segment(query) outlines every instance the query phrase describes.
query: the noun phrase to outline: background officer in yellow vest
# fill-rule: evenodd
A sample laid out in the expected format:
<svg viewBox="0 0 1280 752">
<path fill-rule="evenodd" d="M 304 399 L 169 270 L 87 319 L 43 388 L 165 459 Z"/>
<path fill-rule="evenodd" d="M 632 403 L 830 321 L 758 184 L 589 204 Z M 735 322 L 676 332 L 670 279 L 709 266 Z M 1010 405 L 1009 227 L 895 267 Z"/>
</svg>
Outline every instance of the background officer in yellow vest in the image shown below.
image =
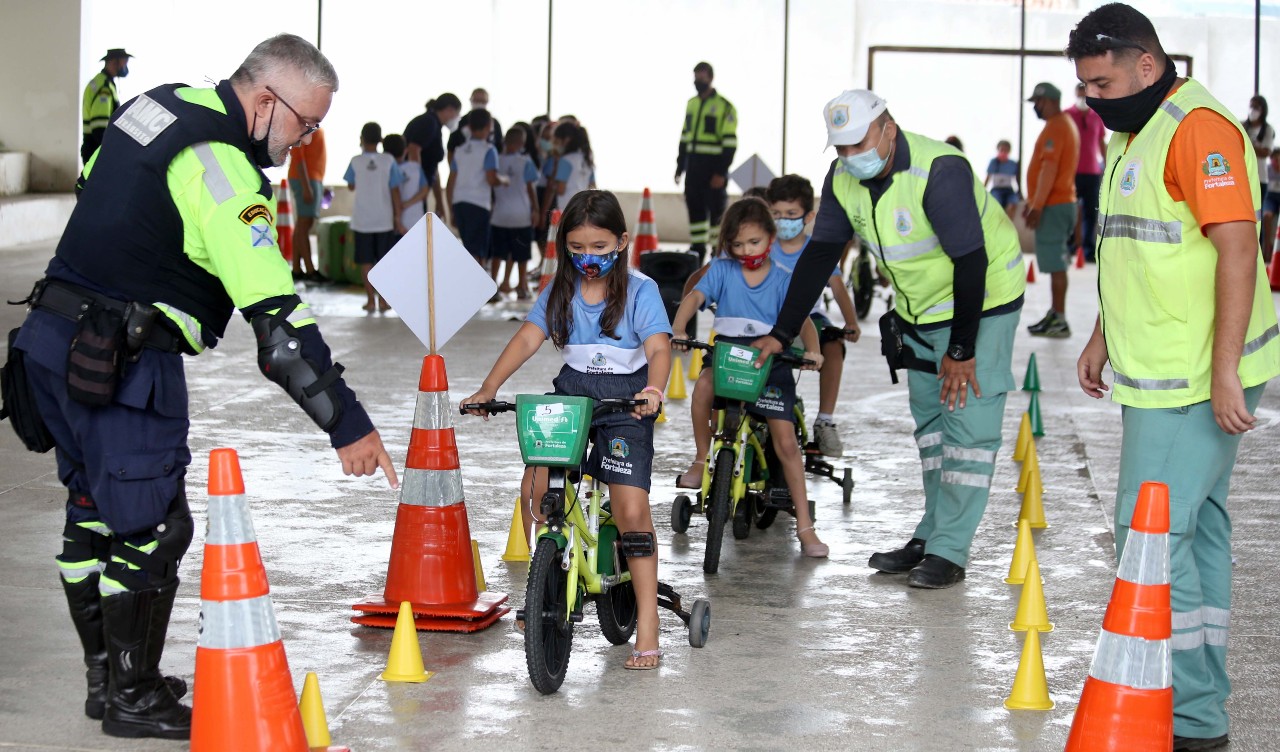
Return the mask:
<svg viewBox="0 0 1280 752">
<path fill-rule="evenodd" d="M 1254 415 L 1266 381 L 1280 373 L 1280 333 L 1258 245 L 1259 182 L 1248 138 L 1231 113 L 1198 82 L 1178 77 L 1149 19 L 1127 5 L 1114 2 L 1089 13 L 1071 33 L 1067 53 L 1086 88 L 1087 100 L 1113 134 L 1108 147 L 1101 191 L 1097 254 L 1100 300 L 1096 327 L 1078 362 L 1079 384 L 1093 398 L 1103 397 L 1102 369 L 1109 360 L 1113 371 L 1112 397 L 1123 406 L 1123 441 L 1115 515 L 1117 555 L 1123 550 L 1141 482 L 1160 481 L 1169 485 L 1175 750 L 1215 749 L 1228 742 L 1226 654 L 1231 596 L 1231 527 L 1226 501 L 1240 436 L 1257 425 Z"/>
<path fill-rule="evenodd" d="M 132 56 L 121 48 L 111 48 L 102 59 L 104 63 L 104 69 L 93 77 L 84 90 L 82 103 L 83 139 L 81 150 L 82 162 L 87 163 L 94 152 L 100 145 L 110 117 L 119 104 L 118 94 L 115 83 L 115 78 L 122 78 L 128 75 L 128 61 Z"/>
<path fill-rule="evenodd" d="M 1014 388 L 1011 361 L 1012 345 L 1023 301 L 1025 278 L 1017 235 L 1007 215 L 985 189 L 962 154 L 949 145 L 901 130 L 886 108 L 885 101 L 869 91 L 853 89 L 830 101 L 824 110 L 829 146 L 835 145 L 839 156 L 826 177 L 811 243 L 794 270 L 790 290 L 774 331 L 754 345 L 775 353 L 797 333 L 847 243 L 856 233 L 869 247 L 896 290 L 897 307 L 885 321 L 897 324 L 916 363 L 909 363 L 908 385 L 925 491 L 924 515 L 904 548 L 872 555 L 869 566 L 886 573 L 908 573 L 907 584 L 925 588 L 947 588 L 964 578 L 972 540 L 986 506 L 1001 434 L 1006 392 Z"/>
<path fill-rule="evenodd" d="M 737 147 L 737 116 L 735 107 L 712 87 L 714 72 L 710 63 L 700 62 L 694 69 L 694 86 L 698 94 L 688 101 L 680 142 L 675 179 L 677 183 L 686 172 L 685 197 L 690 222 L 691 248 L 703 259 L 708 244 L 715 245 L 721 218 L 726 208 L 728 175 Z"/>
</svg>

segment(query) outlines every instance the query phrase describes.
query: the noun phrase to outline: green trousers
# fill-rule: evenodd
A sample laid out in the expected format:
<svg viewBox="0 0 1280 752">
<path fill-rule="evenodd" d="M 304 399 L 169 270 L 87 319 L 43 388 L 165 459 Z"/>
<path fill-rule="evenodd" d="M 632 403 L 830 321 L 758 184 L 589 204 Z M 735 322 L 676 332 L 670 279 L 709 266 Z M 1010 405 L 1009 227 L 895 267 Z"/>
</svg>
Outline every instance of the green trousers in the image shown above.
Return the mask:
<svg viewBox="0 0 1280 752">
<path fill-rule="evenodd" d="M 1240 438 L 1225 433 L 1217 426 L 1209 400 L 1185 407 L 1164 409 L 1123 408 L 1123 440 L 1115 514 L 1117 558 L 1122 554 L 1140 486 L 1145 481 L 1160 481 L 1170 488 L 1170 544 L 1174 713 L 1174 735 L 1210 739 L 1229 732 L 1225 703 L 1231 690 L 1226 667 L 1231 590 L 1231 524 L 1226 502 Z M 1261 400 L 1263 384 L 1245 390 L 1246 407 L 1252 414 Z"/>
<path fill-rule="evenodd" d="M 1001 445 L 1002 425 L 1007 392 L 1016 388 L 1011 368 L 1013 342 L 1021 311 L 1017 311 L 981 319 L 975 350 L 976 379 L 983 396 L 977 399 L 970 384 L 966 407 L 949 411 L 941 402 L 941 384 L 936 375 L 913 370 L 909 371 L 908 382 L 911 410 L 916 426 L 914 434 L 921 459 L 925 497 L 924 512 L 913 537 L 926 540 L 925 553 L 939 556 L 964 568 L 967 564 L 972 540 L 987 505 L 996 456 Z M 950 341 L 950 327 L 917 332 L 923 343 L 908 335 L 905 339 L 917 356 L 940 363 Z"/>
</svg>

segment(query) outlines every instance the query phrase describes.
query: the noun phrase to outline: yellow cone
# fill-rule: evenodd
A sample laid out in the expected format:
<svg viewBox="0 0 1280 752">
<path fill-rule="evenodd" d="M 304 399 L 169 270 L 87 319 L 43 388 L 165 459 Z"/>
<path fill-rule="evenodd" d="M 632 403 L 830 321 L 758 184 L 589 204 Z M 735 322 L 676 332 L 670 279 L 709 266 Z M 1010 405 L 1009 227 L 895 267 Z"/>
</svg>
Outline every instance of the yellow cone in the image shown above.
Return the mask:
<svg viewBox="0 0 1280 752">
<path fill-rule="evenodd" d="M 667 400 L 678 400 L 687 398 L 686 386 L 682 361 L 680 356 L 675 356 L 670 375 L 669 385 L 666 394 Z"/>
<path fill-rule="evenodd" d="M 703 351 L 700 349 L 693 349 L 690 355 L 690 364 L 688 370 L 688 379 L 695 382 L 700 376 L 703 366 Z"/>
<path fill-rule="evenodd" d="M 1009 574 L 1005 579 L 1005 583 L 1019 585 L 1025 582 L 1027 571 L 1031 562 L 1036 558 L 1035 547 L 1031 532 L 1031 528 L 1028 520 L 1020 519 L 1018 523 L 1019 531 L 1009 570 Z"/>
<path fill-rule="evenodd" d="M 717 334 L 714 329 L 710 329 L 709 336 L 707 341 L 709 345 L 714 345 L 717 337 Z"/>
<path fill-rule="evenodd" d="M 393 682 L 420 683 L 428 680 L 434 673 L 425 671 L 422 655 L 410 602 L 405 601 L 401 604 L 392 640 L 386 669 L 379 677 L 382 681 Z"/>
<path fill-rule="evenodd" d="M 304 686 L 299 704 L 299 708 L 307 742 L 308 748 L 327 747 L 331 744 L 331 740 L 317 676 L 314 672 L 308 672 L 305 677 Z"/>
<path fill-rule="evenodd" d="M 1042 496 L 1043 490 L 1038 469 L 1034 472 L 1034 481 L 1027 484 L 1019 514 L 1018 522 L 1025 520 L 1029 522 L 1031 529 L 1044 529 L 1048 527 L 1044 512 Z"/>
<path fill-rule="evenodd" d="M 1054 628 L 1048 619 L 1039 565 L 1033 558 L 1028 567 L 1017 609 L 1015 619 L 1010 625 L 1010 629 L 1016 631 L 1038 630 L 1042 632 L 1050 632 Z"/>
<path fill-rule="evenodd" d="M 655 422 L 659 424 L 669 422 L 665 414 L 665 405 L 661 405 L 659 411 L 658 416 Z"/>
<path fill-rule="evenodd" d="M 481 561 L 478 541 L 474 539 L 471 542 L 472 546 L 474 570 L 475 574 L 476 584 L 478 592 L 487 592 L 487 586 L 484 575 Z"/>
<path fill-rule="evenodd" d="M 1026 455 L 1022 464 L 1016 491 L 1023 494 L 1026 490 L 1028 478 L 1034 473 L 1037 483 L 1041 483 L 1038 458 L 1034 437 L 1028 440 Z"/>
<path fill-rule="evenodd" d="M 1022 416 L 1018 434 L 1013 455 L 1014 460 L 1020 462 L 1024 461 L 1026 457 L 1029 442 L 1033 440 L 1032 433 L 1032 428 L 1029 414 L 1024 412 Z"/>
<path fill-rule="evenodd" d="M 503 561 L 512 562 L 525 562 L 530 561 L 530 552 L 526 533 L 522 518 L 522 508 L 521 497 L 517 495 L 505 551 L 501 557 Z"/>
<path fill-rule="evenodd" d="M 1014 681 L 1011 694 L 1003 704 L 1008 710 L 1050 710 L 1055 706 L 1049 695 L 1039 637 L 1039 630 L 1032 629 L 1027 632 L 1019 665 Z"/>
</svg>

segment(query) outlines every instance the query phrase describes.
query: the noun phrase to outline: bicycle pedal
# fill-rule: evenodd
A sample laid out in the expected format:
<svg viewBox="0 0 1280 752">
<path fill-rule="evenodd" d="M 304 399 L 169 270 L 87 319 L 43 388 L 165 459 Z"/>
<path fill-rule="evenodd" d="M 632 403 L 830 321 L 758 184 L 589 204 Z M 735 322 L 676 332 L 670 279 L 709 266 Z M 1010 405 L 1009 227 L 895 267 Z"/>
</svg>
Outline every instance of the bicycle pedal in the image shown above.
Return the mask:
<svg viewBox="0 0 1280 752">
<path fill-rule="evenodd" d="M 575 624 L 583 622 L 584 618 L 584 614 L 581 610 L 572 612 L 570 615 L 570 621 Z"/>
<path fill-rule="evenodd" d="M 525 617 L 526 613 L 525 609 L 521 608 L 516 610 L 515 619 L 519 622 L 525 622 L 526 618 Z"/>
<path fill-rule="evenodd" d="M 768 489 L 768 500 L 771 502 L 784 502 L 790 505 L 791 501 L 791 494 L 788 488 L 782 487 L 775 487 Z"/>
</svg>

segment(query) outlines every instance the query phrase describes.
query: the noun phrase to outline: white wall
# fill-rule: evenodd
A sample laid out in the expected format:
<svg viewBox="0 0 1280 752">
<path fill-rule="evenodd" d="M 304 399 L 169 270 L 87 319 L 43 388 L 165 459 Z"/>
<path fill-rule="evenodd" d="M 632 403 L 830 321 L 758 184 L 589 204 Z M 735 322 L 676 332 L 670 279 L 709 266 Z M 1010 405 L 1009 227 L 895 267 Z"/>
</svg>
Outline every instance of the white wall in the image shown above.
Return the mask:
<svg viewBox="0 0 1280 752">
<path fill-rule="evenodd" d="M 0 62 L 5 72 L 0 79 L 0 141 L 8 150 L 32 152 L 30 188 L 36 191 L 65 191 L 71 189 L 79 170 L 80 120 L 80 96 L 86 81 L 79 80 L 77 65 L 81 45 L 80 0 L 45 0 L 41 3 L 22 0 L 0 0 Z"/>
</svg>

